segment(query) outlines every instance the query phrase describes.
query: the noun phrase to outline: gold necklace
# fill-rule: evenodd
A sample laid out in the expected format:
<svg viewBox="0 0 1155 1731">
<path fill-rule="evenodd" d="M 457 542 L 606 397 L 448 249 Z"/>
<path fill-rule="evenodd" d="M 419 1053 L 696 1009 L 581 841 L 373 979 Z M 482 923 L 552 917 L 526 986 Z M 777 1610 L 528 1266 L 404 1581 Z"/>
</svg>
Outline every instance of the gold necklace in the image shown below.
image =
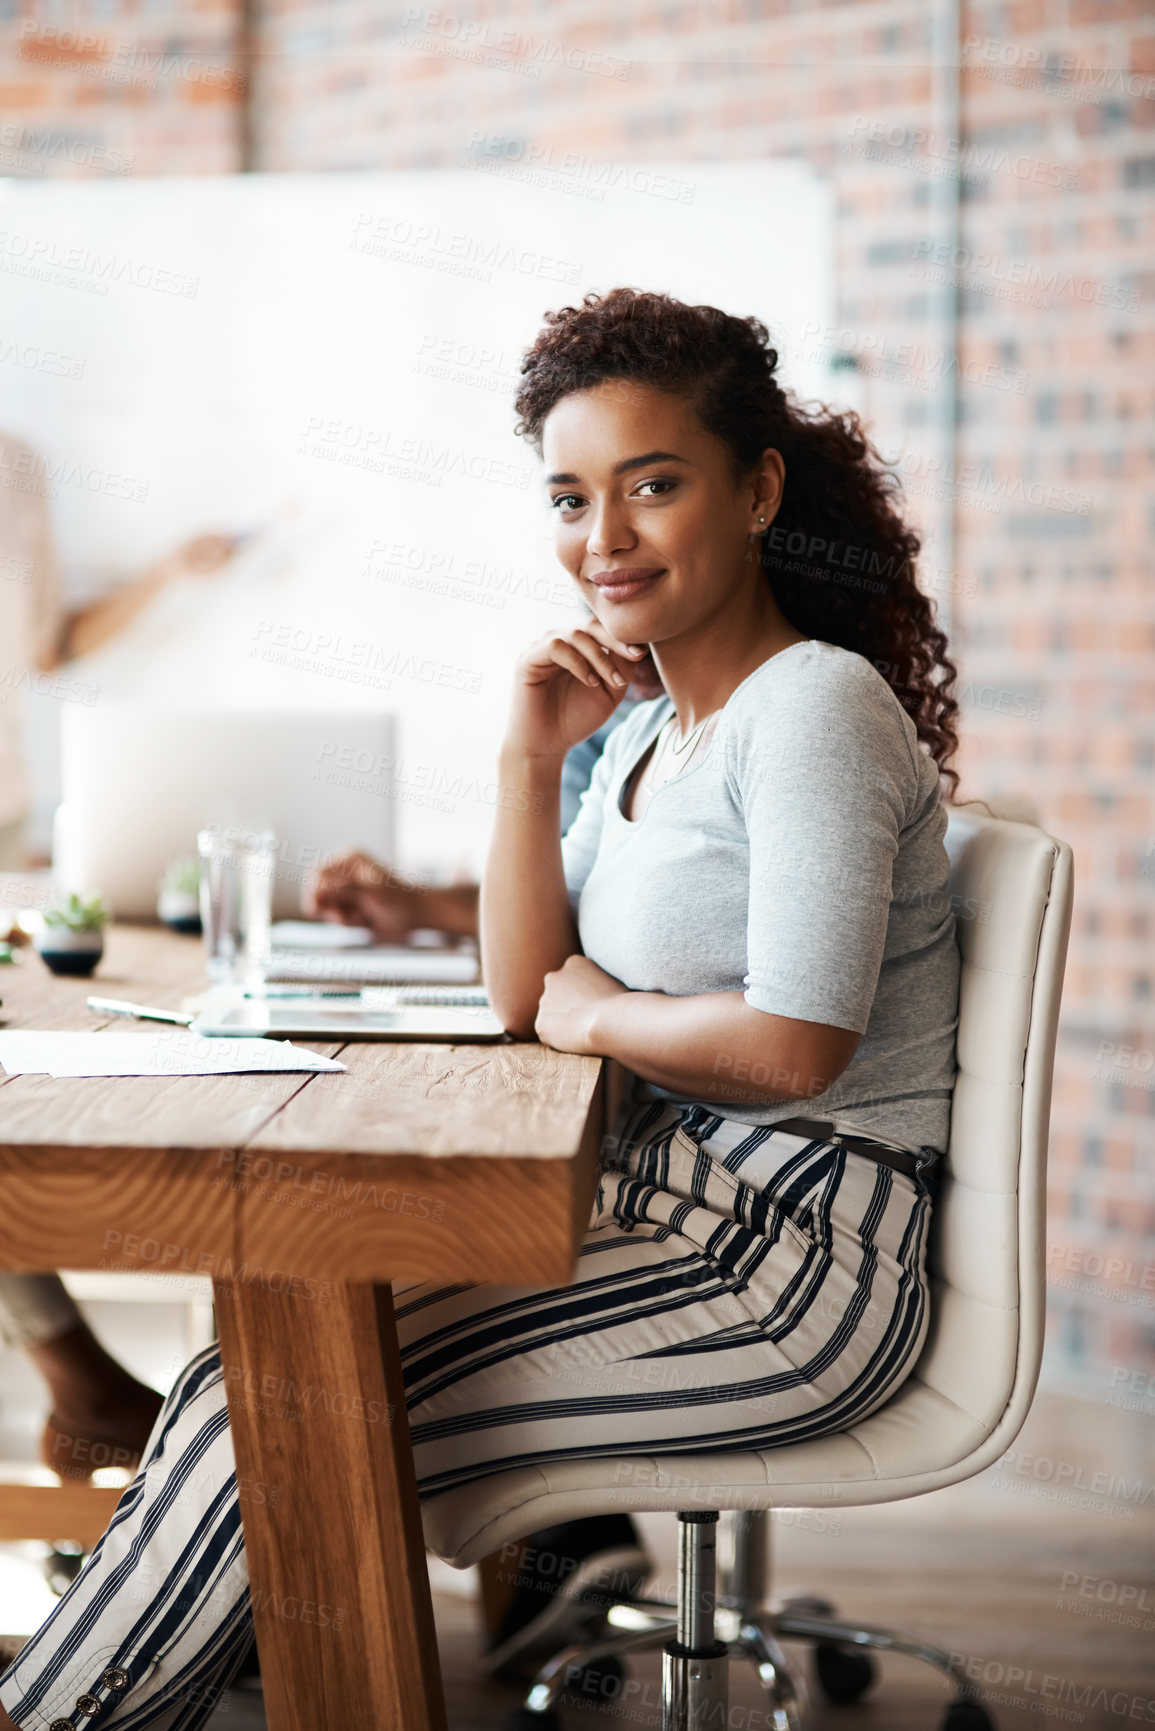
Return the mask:
<svg viewBox="0 0 1155 1731">
<path fill-rule="evenodd" d="M 700 737 L 711 717 L 707 715 L 680 745 L 673 745 L 671 736 L 670 751 L 673 756 L 678 757 L 682 756 L 689 751 Z"/>
<path fill-rule="evenodd" d="M 705 728 L 716 712 L 712 712 L 677 746 L 672 744 L 673 736 L 672 727 L 676 720 L 676 715 L 671 715 L 660 731 L 663 735 L 661 752 L 653 761 L 652 770 L 656 772 L 660 758 L 668 754 L 675 758 L 684 758 L 688 761 Z M 682 765 L 674 773 L 679 773 Z M 665 732 L 667 728 L 671 729 L 670 733 Z"/>
</svg>

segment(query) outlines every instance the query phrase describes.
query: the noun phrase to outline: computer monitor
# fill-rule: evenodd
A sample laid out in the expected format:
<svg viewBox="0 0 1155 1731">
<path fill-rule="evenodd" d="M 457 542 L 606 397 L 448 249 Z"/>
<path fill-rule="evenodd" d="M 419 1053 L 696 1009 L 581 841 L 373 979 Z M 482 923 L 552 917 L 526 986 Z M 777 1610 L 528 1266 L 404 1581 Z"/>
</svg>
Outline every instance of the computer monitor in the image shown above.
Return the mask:
<svg viewBox="0 0 1155 1731">
<path fill-rule="evenodd" d="M 273 909 L 276 918 L 299 912 L 302 884 L 322 855 L 354 846 L 389 865 L 394 850 L 394 724 L 391 716 L 371 713 L 160 708 L 151 703 L 102 701 L 92 707 L 66 706 L 62 721 L 62 800 L 54 827 L 53 877 L 64 888 L 100 891 L 117 918 L 155 919 L 159 879 L 171 861 L 196 855 L 198 828 L 272 829 L 278 840 Z"/>
</svg>

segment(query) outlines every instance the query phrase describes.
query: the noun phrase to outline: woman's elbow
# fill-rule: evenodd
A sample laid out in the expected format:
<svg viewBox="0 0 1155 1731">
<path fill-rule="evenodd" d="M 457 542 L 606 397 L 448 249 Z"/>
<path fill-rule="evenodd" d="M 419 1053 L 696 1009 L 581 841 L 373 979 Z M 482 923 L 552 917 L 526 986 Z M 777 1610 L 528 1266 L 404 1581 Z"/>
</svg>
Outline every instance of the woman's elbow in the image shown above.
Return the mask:
<svg viewBox="0 0 1155 1731">
<path fill-rule="evenodd" d="M 836 1027 L 813 1024 L 818 1036 L 807 1043 L 805 1055 L 800 1066 L 803 1076 L 808 1078 L 802 1098 L 812 1098 L 829 1090 L 849 1066 L 860 1042 L 861 1034 Z"/>
<path fill-rule="evenodd" d="M 491 1009 L 507 1033 L 519 1041 L 537 1041 L 535 1026 L 540 996 L 533 998 L 496 982 L 485 981 Z"/>
<path fill-rule="evenodd" d="M 804 1102 L 828 1091 L 848 1067 L 862 1038 L 860 1034 L 831 1025 L 782 1017 L 753 1009 L 753 1015 L 771 1024 L 771 1038 L 767 1041 L 764 1027 L 756 1028 L 757 1039 L 753 1052 L 748 1047 L 740 1060 L 731 1059 L 729 1067 L 736 1073 L 740 1061 L 753 1084 L 765 1084 L 766 1099 L 792 1098 Z"/>
</svg>

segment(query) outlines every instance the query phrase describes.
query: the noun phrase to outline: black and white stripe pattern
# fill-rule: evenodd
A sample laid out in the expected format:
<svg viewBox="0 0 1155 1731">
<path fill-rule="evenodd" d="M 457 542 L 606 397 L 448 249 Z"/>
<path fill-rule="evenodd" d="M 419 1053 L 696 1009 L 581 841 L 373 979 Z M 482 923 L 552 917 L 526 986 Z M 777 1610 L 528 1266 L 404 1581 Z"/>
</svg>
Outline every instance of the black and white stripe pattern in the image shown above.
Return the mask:
<svg viewBox="0 0 1155 1731">
<path fill-rule="evenodd" d="M 64 1731 L 64 1727 L 164 1727 L 166 1731 L 195 1731 L 211 1713 L 243 1657 L 252 1629 L 234 1461 L 219 1355 L 215 1347 L 202 1352 L 183 1372 L 160 1414 L 140 1473 L 125 1493 L 106 1532 L 74 1584 L 4 1677 L 0 1698 L 15 1723 L 41 1731 Z"/>
<path fill-rule="evenodd" d="M 652 1103 L 628 1108 L 609 1147 L 574 1284 L 554 1289 L 399 1284 L 395 1297 L 419 1486 L 423 1497 L 512 1466 L 653 1452 L 706 1453 L 793 1443 L 844 1430 L 884 1403 L 913 1365 L 928 1326 L 925 1250 L 930 1204 L 925 1184 L 835 1145 L 718 1117 L 701 1108 Z M 44 1731 L 83 1726 L 190 1731 L 203 1724 L 240 1660 L 250 1628 L 249 1594 L 223 1380 L 216 1347 L 187 1367 L 160 1415 L 143 1467 L 82 1574 L 0 1683 L 0 1701 L 19 1726 Z"/>
<path fill-rule="evenodd" d="M 710 1453 L 796 1442 L 846 1429 L 885 1401 L 915 1360 L 928 1326 L 925 1250 L 930 1203 L 923 1184 L 837 1146 L 717 1117 L 704 1110 L 653 1103 L 632 1110 L 611 1146 L 574 1284 L 557 1290 L 418 1286 L 397 1292 L 397 1313 L 418 1476 L 423 1495 L 534 1461 L 607 1457 L 635 1452 Z"/>
</svg>

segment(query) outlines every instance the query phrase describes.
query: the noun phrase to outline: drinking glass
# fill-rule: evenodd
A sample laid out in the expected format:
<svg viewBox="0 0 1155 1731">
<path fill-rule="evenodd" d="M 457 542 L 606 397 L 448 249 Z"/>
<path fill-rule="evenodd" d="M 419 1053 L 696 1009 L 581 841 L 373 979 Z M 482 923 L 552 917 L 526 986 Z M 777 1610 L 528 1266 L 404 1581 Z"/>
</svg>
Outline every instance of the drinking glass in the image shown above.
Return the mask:
<svg viewBox="0 0 1155 1731">
<path fill-rule="evenodd" d="M 207 827 L 199 832 L 197 838 L 201 867 L 200 902 L 208 974 L 214 984 L 235 986 L 241 991 L 261 988 L 272 949 L 270 936 L 273 886 L 277 840 L 272 832 Z"/>
</svg>

